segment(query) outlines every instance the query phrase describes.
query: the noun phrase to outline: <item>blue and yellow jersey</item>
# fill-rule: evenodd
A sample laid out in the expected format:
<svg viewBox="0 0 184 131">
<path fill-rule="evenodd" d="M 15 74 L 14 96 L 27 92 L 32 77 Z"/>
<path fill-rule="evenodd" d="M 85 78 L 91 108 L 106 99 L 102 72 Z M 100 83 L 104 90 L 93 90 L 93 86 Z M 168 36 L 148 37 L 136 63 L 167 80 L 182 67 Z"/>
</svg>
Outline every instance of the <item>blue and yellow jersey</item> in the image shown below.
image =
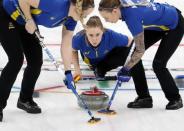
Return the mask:
<svg viewBox="0 0 184 131">
<path fill-rule="evenodd" d="M 133 36 L 135 36 L 140 33 L 145 29 L 146 30 L 152 30 L 163 31 L 167 31 L 173 29 L 177 26 L 178 22 L 178 14 L 176 8 L 170 5 L 166 4 L 155 3 L 151 3 L 150 6 L 142 6 L 123 8 L 121 10 L 122 19 L 125 21 L 129 29 Z"/>
<path fill-rule="evenodd" d="M 84 32 L 82 31 L 76 34 L 73 38 L 72 42 L 72 46 L 74 50 L 79 50 L 84 57 L 84 62 L 90 65 L 95 65 L 103 59 L 110 51 L 116 47 L 123 47 L 128 45 L 128 37 L 119 33 L 113 31 L 107 28 L 103 34 L 102 39 L 100 43 L 97 47 L 93 47 L 88 41 Z"/>
<path fill-rule="evenodd" d="M 72 19 L 74 18 L 68 17 L 68 15 L 70 4 L 70 0 L 40 0 L 40 2 L 38 8 L 31 8 L 31 13 L 36 24 L 38 25 L 42 25 L 49 28 L 60 26 L 61 24 L 65 25 L 66 29 L 69 30 L 74 30 L 77 23 L 77 22 Z M 21 16 L 19 11 L 17 10 L 16 5 L 18 5 L 18 0 L 3 0 L 3 6 L 6 11 L 11 17 L 13 19 L 19 23 L 20 24 L 24 25 L 25 23 L 24 19 Z"/>
</svg>

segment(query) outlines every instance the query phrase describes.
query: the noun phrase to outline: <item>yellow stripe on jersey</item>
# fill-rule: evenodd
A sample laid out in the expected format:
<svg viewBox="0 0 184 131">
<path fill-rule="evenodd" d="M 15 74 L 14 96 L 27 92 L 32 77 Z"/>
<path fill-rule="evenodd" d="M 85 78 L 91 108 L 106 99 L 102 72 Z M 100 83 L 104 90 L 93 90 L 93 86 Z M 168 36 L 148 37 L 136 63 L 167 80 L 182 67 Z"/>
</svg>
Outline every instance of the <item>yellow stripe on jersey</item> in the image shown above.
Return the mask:
<svg viewBox="0 0 184 131">
<path fill-rule="evenodd" d="M 90 62 L 88 58 L 86 57 L 84 57 L 84 62 L 89 65 L 90 65 Z"/>
<path fill-rule="evenodd" d="M 42 10 L 38 9 L 31 9 L 31 14 L 38 15 L 42 13 Z"/>
<path fill-rule="evenodd" d="M 147 25 L 149 26 L 144 26 L 142 27 L 147 28 L 154 27 L 162 29 L 164 31 L 166 31 L 171 30 L 167 27 L 162 25 L 163 26 L 155 25 Z"/>
<path fill-rule="evenodd" d="M 19 11 L 17 10 L 15 11 L 11 14 L 11 18 L 15 20 L 15 22 L 20 15 Z"/>
<path fill-rule="evenodd" d="M 19 11 L 17 10 L 16 10 L 11 14 L 11 18 L 16 21 L 17 19 L 20 15 Z M 31 9 L 31 14 L 38 15 L 42 13 L 43 12 L 39 9 Z"/>
<path fill-rule="evenodd" d="M 66 26 L 64 24 L 63 26 L 63 30 L 67 30 Z"/>
</svg>

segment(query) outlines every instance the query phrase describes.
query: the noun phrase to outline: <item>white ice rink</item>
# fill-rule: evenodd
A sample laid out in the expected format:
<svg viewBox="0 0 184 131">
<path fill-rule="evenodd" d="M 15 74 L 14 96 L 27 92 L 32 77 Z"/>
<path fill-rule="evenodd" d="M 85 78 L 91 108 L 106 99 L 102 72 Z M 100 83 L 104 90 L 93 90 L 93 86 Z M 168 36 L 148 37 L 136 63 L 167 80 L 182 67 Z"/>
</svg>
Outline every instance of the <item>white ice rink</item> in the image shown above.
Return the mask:
<svg viewBox="0 0 184 131">
<path fill-rule="evenodd" d="M 64 87 L 61 75 L 55 69 L 55 68 L 44 53 L 44 62 L 41 74 L 36 84 L 36 88 L 40 93 L 40 97 L 35 99 L 42 109 L 42 113 L 37 115 L 29 114 L 17 108 L 16 105 L 19 94 L 23 70 L 26 64 L 24 64 L 23 68 L 19 74 L 11 93 L 7 106 L 4 111 L 4 118 L 2 123 L 0 123 L 0 131 L 184 131 L 184 110 L 183 108 L 176 111 L 169 111 L 165 110 L 165 106 L 168 102 L 160 88 L 160 86 L 151 69 L 151 63 L 157 48 L 157 44 L 148 50 L 144 56 L 144 64 L 146 69 L 150 69 L 146 73 L 148 80 L 148 84 L 150 89 L 150 93 L 153 98 L 153 108 L 149 109 L 130 109 L 126 107 L 129 101 L 135 100 L 136 94 L 132 80 L 128 83 L 123 84 L 117 93 L 111 108 L 117 111 L 117 115 L 113 116 L 107 116 L 101 115 L 93 111 L 95 117 L 100 117 L 102 121 L 94 125 L 89 125 L 87 122 L 90 118 L 87 113 L 78 107 L 76 98 L 72 92 Z M 44 42 L 48 47 L 58 61 L 61 61 L 59 49 L 61 32 L 61 27 L 53 29 L 48 29 L 41 27 L 41 33 L 45 38 Z M 172 57 L 168 64 L 168 67 L 174 77 L 178 75 L 184 75 L 184 38 L 176 52 Z M 77 84 L 77 91 L 80 93 L 92 86 L 96 85 L 110 96 L 115 85 L 115 81 L 102 82 L 92 81 L 82 81 Z M 104 23 L 107 28 L 110 28 L 122 33 L 130 35 L 125 24 L 119 21 L 117 25 L 113 24 Z M 168 0 L 167 3 L 174 5 L 180 9 L 184 16 L 184 0 Z M 7 61 L 7 57 L 0 45 L 0 69 L 1 71 Z M 86 66 L 81 61 L 83 74 L 93 73 L 86 70 Z M 184 88 L 180 88 L 180 94 L 184 100 Z M 82 26 L 78 25 L 76 32 L 80 30 Z M 116 73 L 117 69 L 109 73 L 111 75 Z M 98 14 L 96 9 L 92 15 Z M 99 0 L 95 0 L 96 4 L 98 4 Z M 165 2 L 166 0 L 159 0 Z"/>
</svg>

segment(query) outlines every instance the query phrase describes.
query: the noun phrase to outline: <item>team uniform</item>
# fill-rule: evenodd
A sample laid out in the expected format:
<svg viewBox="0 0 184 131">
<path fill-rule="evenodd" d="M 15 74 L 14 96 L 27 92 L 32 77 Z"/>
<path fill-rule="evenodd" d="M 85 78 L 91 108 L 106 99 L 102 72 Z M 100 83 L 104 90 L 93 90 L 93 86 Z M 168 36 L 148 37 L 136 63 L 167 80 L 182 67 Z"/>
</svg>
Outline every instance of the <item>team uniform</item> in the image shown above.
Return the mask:
<svg viewBox="0 0 184 131">
<path fill-rule="evenodd" d="M 1 30 L 0 31 L 0 38 L 1 44 L 8 56 L 9 60 L 7 64 L 3 70 L 1 74 L 0 81 L 0 110 L 5 108 L 11 89 L 19 71 L 23 63 L 24 58 L 24 54 L 27 60 L 27 66 L 25 70 L 22 82 L 20 95 L 19 99 L 24 102 L 29 101 L 34 106 L 36 105 L 32 101 L 32 96 L 35 84 L 40 73 L 42 64 L 43 63 L 42 58 L 42 49 L 38 41 L 35 36 L 28 33 L 25 29 L 25 24 L 24 20 L 15 6 L 18 5 L 18 0 L 0 0 L 0 20 L 1 18 L 0 26 Z M 31 13 L 36 24 L 45 26 L 50 28 L 59 26 L 64 25 L 67 30 L 73 31 L 77 23 L 72 17 L 68 17 L 68 13 L 70 5 L 70 0 L 40 0 L 39 7 L 36 9 L 31 7 Z"/>
<path fill-rule="evenodd" d="M 37 9 L 33 8 L 31 8 L 31 13 L 34 20 L 37 25 L 41 25 L 50 28 L 59 26 L 62 24 L 69 30 L 73 31 L 74 30 L 77 23 L 78 22 L 74 21 L 71 17 L 68 17 L 68 13 L 70 5 L 70 0 L 61 0 L 63 1 L 56 0 L 52 0 L 52 2 L 51 2 L 48 0 L 40 0 L 40 1 L 39 5 Z M 3 3 L 4 8 L 9 15 L 10 15 L 13 20 L 18 21 L 16 22 L 20 24 L 23 25 L 25 24 L 25 21 L 20 14 L 15 5 L 18 5 L 18 0 L 4 0 Z"/>
<path fill-rule="evenodd" d="M 133 36 L 137 36 L 139 33 L 144 32 L 144 36 L 145 48 L 147 49 L 155 43 L 160 40 L 161 40 L 160 44 L 155 56 L 153 63 L 153 68 L 156 75 L 159 81 L 167 99 L 170 101 L 179 100 L 180 98 L 179 91 L 170 73 L 166 67 L 168 61 L 178 46 L 183 36 L 184 32 L 184 19 L 179 10 L 172 6 L 167 4 L 152 3 L 148 6 L 134 6 L 126 8 L 121 8 L 122 21 L 125 21 L 129 29 Z M 137 93 L 140 98 L 150 97 L 146 80 L 142 63 L 141 61 L 134 66 L 131 70 Z"/>
<path fill-rule="evenodd" d="M 164 31 L 168 31 L 176 28 L 176 27 L 178 23 L 178 13 L 175 7 L 171 6 L 167 4 L 153 3 L 151 3 L 150 6 L 142 6 L 136 7 L 122 8 L 121 11 L 122 16 L 126 23 L 133 36 L 135 36 L 140 33 L 144 31 L 142 30 L 147 30 Z"/>
<path fill-rule="evenodd" d="M 103 34 L 100 44 L 96 47 L 94 47 L 88 42 L 86 34 L 82 31 L 78 33 L 73 37 L 72 46 L 74 50 L 79 50 L 85 63 L 92 67 L 93 70 L 95 70 L 95 68 L 98 68 L 98 70 L 101 75 L 105 75 L 106 72 L 119 66 L 122 66 L 124 61 L 125 61 L 125 55 L 128 51 L 129 48 L 125 47 L 128 45 L 128 37 L 119 33 L 113 31 L 107 28 Z M 121 56 L 122 57 L 117 57 L 117 56 Z"/>
</svg>

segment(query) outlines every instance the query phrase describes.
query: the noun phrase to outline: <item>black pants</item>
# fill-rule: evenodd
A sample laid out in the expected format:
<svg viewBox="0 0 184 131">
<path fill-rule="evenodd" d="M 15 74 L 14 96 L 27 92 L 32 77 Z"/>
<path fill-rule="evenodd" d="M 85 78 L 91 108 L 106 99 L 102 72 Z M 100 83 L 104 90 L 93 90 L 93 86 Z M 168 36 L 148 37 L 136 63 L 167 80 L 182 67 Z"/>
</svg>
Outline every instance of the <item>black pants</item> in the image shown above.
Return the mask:
<svg viewBox="0 0 184 131">
<path fill-rule="evenodd" d="M 2 6 L 2 2 L 1 1 L 0 8 L 0 38 L 1 44 L 6 53 L 8 57 L 8 62 L 4 68 L 1 73 L 0 80 L 0 108 L 5 108 L 6 104 L 7 104 L 7 100 L 10 94 L 11 89 L 22 66 L 23 64 L 24 56 L 24 54 L 27 61 L 27 66 L 24 72 L 23 78 L 21 86 L 20 98 L 24 101 L 26 101 L 32 99 L 32 96 L 35 84 L 40 73 L 42 64 L 42 49 L 38 42 L 38 40 L 34 36 L 30 34 L 25 30 L 24 26 L 19 25 L 10 18 L 6 13 Z"/>
<path fill-rule="evenodd" d="M 99 74 L 105 75 L 107 72 L 120 66 L 123 66 L 126 61 L 128 55 L 131 48 L 131 46 L 129 47 L 117 47 L 115 48 L 106 55 L 105 58 L 96 65 L 95 68 L 97 68 Z"/>
<path fill-rule="evenodd" d="M 100 61 L 97 65 L 90 65 L 90 67 L 92 70 L 96 70 L 94 69 L 97 68 L 99 74 L 104 75 L 109 71 L 116 68 L 120 66 L 123 66 L 125 62 L 131 48 L 131 46 L 129 47 L 118 47 L 113 49 L 106 55 L 104 59 Z M 81 56 L 84 61 L 84 57 L 82 53 L 81 52 Z"/>
<path fill-rule="evenodd" d="M 153 69 L 160 83 L 162 89 L 166 97 L 169 101 L 176 100 L 180 98 L 179 91 L 174 81 L 174 80 L 169 71 L 166 67 L 168 61 L 173 54 L 177 48 L 182 39 L 184 32 L 184 21 L 183 17 L 179 11 L 178 10 L 179 18 L 179 22 L 176 28 L 172 30 L 164 32 L 155 31 L 147 30 L 144 31 L 145 39 L 145 48 L 147 49 L 158 41 L 161 40 L 160 44 L 156 53 L 155 57 L 153 61 Z M 131 71 L 135 85 L 136 91 L 139 97 L 145 97 L 150 96 L 149 93 L 147 84 L 146 80 L 143 65 L 141 60 L 140 62 L 133 67 Z"/>
<path fill-rule="evenodd" d="M 107 56 L 95 66 L 93 66 L 93 69 L 96 68 L 98 69 L 98 73 L 101 74 L 105 74 L 109 71 L 125 64 L 126 61 L 130 51 L 132 47 L 133 41 L 130 47 L 119 47 L 115 48 L 107 54 Z M 131 72 L 136 89 L 137 93 L 140 93 L 139 97 L 140 96 L 146 97 L 149 96 L 148 88 L 145 75 L 144 69 L 142 63 L 142 61 L 141 61 L 136 65 L 135 65 Z M 140 76 L 141 73 L 141 78 Z"/>
</svg>

